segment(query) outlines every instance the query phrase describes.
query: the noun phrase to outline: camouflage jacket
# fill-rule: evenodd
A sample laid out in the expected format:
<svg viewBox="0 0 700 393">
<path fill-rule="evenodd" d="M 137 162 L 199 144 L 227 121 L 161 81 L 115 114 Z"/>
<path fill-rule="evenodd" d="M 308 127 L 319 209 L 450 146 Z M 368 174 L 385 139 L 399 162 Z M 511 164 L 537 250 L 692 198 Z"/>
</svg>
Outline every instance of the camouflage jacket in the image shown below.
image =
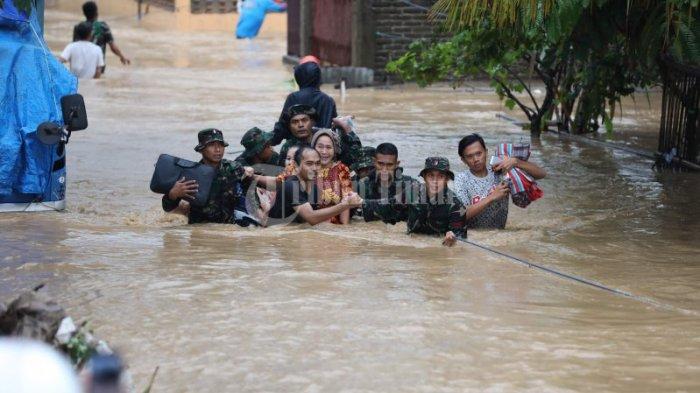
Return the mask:
<svg viewBox="0 0 700 393">
<path fill-rule="evenodd" d="M 252 162 L 251 157 L 247 157 L 242 153 L 234 160 L 243 166 L 253 166 L 255 163 Z M 273 152 L 272 156 L 267 161 L 259 164 L 264 164 L 273 165 L 277 166 L 280 158 L 280 156 L 277 152 Z"/>
<path fill-rule="evenodd" d="M 446 188 L 440 196 L 435 200 L 430 200 L 426 195 L 425 185 L 421 185 L 418 200 L 408 206 L 407 229 L 407 233 L 417 233 L 439 235 L 443 235 L 450 230 L 458 237 L 466 238 L 466 209 L 462 203 L 450 189 Z"/>
<path fill-rule="evenodd" d="M 401 221 L 406 221 L 408 214 L 408 206 L 414 195 L 418 190 L 421 185 L 415 179 L 404 175 L 398 170 L 397 175 L 389 188 L 382 188 L 376 172 L 372 172 L 369 176 L 359 181 L 357 191 L 364 200 L 361 211 L 363 219 L 367 222 L 380 220 L 386 223 L 395 224 Z"/>
<path fill-rule="evenodd" d="M 188 221 L 190 224 L 207 222 L 222 223 L 234 223 L 234 209 L 245 211 L 245 186 L 243 183 L 244 170 L 240 163 L 224 159 L 219 165 L 215 179 L 213 180 L 207 204 L 203 207 L 191 206 Z M 174 201 L 169 199 L 167 193 L 162 200 L 162 207 L 167 212 L 174 210 L 180 204 L 180 199 Z"/>
<path fill-rule="evenodd" d="M 361 159 L 363 153 L 361 141 L 357 135 L 353 132 L 346 133 L 341 131 L 341 147 L 342 152 L 339 157 L 339 160 L 349 167 L 351 167 L 353 163 Z M 285 162 L 288 150 L 293 146 L 303 144 L 307 144 L 292 136 L 286 139 L 280 150 L 279 159 L 276 165 L 285 166 Z"/>
<path fill-rule="evenodd" d="M 354 163 L 360 160 L 363 156 L 362 144 L 358 136 L 351 130 L 348 134 L 340 130 L 341 138 L 341 148 L 342 152 L 339 157 L 340 161 L 344 163 L 347 167 L 352 167 Z"/>
</svg>

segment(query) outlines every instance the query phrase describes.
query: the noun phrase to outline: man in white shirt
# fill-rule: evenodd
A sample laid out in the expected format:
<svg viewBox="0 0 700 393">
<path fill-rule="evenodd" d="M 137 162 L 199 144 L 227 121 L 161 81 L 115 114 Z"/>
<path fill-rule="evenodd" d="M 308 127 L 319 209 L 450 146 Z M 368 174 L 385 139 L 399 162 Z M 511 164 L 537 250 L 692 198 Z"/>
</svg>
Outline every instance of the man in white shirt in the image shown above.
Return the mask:
<svg viewBox="0 0 700 393">
<path fill-rule="evenodd" d="M 105 65 L 102 50 L 96 45 L 91 42 L 92 32 L 92 27 L 89 23 L 83 22 L 78 25 L 75 30 L 79 40 L 72 43 L 68 44 L 58 59 L 63 63 L 70 62 L 70 72 L 80 79 L 99 78 L 102 73 L 102 67 Z"/>
<path fill-rule="evenodd" d="M 508 199 L 510 188 L 501 178 L 498 174 L 507 172 L 515 166 L 526 172 L 535 179 L 541 179 L 546 176 L 546 172 L 536 164 L 511 157 L 492 167 L 487 164 L 488 153 L 483 138 L 477 134 L 473 134 L 463 137 L 459 144 L 458 152 L 463 163 L 468 166 L 468 170 L 457 174 L 454 179 L 453 191 L 467 208 L 466 215 L 468 228 L 505 229 L 508 213 Z"/>
</svg>

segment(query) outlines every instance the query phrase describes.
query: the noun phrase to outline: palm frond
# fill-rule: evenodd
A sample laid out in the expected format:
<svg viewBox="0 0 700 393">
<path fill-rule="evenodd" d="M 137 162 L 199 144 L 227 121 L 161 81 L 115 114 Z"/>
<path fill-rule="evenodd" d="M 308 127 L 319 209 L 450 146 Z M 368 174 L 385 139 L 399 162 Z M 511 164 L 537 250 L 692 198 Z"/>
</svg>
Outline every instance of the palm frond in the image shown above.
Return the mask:
<svg viewBox="0 0 700 393">
<path fill-rule="evenodd" d="M 673 48 L 679 51 L 673 54 L 683 62 L 700 63 L 700 45 L 698 33 L 698 28 L 693 26 L 699 23 L 694 23 L 690 26 L 683 20 L 679 20 L 676 27 L 677 31 L 676 38 L 677 43 L 674 43 Z"/>
<path fill-rule="evenodd" d="M 486 20 L 490 21 L 499 28 L 505 28 L 524 22 L 521 11 L 526 10 L 529 21 L 535 21 L 540 10 L 546 16 L 551 10 L 557 6 L 558 0 L 438 0 L 431 9 L 431 17 L 435 18 L 439 15 L 444 15 L 446 27 L 453 32 L 466 27 L 474 27 Z"/>
</svg>

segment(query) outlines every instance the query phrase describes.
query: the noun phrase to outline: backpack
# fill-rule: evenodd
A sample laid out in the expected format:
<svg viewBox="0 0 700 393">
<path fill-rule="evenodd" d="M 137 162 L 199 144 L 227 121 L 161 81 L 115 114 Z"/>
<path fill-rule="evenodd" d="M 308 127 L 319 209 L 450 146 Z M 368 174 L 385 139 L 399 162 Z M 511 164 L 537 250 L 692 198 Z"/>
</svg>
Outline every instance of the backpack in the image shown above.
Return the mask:
<svg viewBox="0 0 700 393">
<path fill-rule="evenodd" d="M 184 177 L 187 180 L 196 180 L 198 184 L 198 191 L 194 199 L 188 201 L 194 206 L 200 207 L 205 206 L 208 201 L 211 188 L 214 179 L 216 175 L 216 169 L 210 166 L 204 164 L 183 159 L 165 154 L 161 154 L 158 159 L 150 184 L 150 188 L 153 192 L 163 194 L 168 194 L 177 181 Z"/>
</svg>

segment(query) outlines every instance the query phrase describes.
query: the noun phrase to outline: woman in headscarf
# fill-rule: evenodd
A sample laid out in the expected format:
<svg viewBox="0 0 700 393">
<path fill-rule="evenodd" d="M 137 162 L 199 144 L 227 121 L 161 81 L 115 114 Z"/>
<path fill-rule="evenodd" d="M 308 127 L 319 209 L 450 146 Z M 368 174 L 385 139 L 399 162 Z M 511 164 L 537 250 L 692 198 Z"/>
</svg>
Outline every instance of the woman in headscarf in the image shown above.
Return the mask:
<svg viewBox="0 0 700 393">
<path fill-rule="evenodd" d="M 350 172 L 347 166 L 338 160 L 341 150 L 339 146 L 339 137 L 335 131 L 328 129 L 320 129 L 314 135 L 312 141 L 312 147 L 319 153 L 321 160 L 321 168 L 318 173 L 316 182 L 319 192 L 318 208 L 324 208 L 338 204 L 345 195 L 352 192 L 350 176 Z M 348 224 L 350 220 L 350 211 L 347 210 L 339 215 L 332 218 L 330 223 L 339 224 Z"/>
</svg>

